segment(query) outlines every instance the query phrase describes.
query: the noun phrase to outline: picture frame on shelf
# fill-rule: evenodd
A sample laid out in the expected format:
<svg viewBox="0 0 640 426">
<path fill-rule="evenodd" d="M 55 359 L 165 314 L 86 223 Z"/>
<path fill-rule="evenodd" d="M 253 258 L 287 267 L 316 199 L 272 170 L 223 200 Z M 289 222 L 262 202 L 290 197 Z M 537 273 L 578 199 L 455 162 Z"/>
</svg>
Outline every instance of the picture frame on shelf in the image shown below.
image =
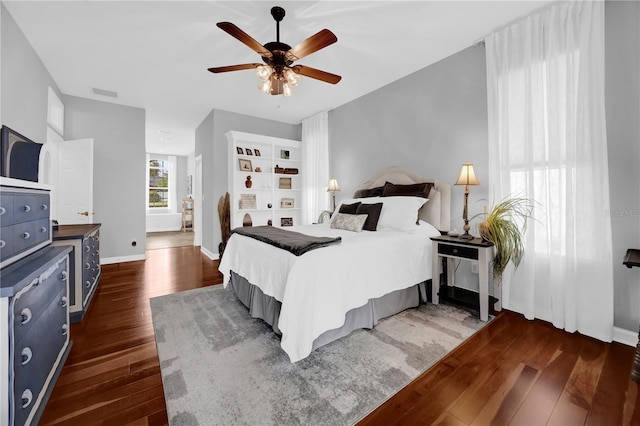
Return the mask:
<svg viewBox="0 0 640 426">
<path fill-rule="evenodd" d="M 255 156 L 261 156 L 261 154 L 259 150 L 258 149 L 254 149 L 254 152 Z"/>
<path fill-rule="evenodd" d="M 280 219 L 281 225 L 282 227 L 289 226 L 293 226 L 293 217 L 283 217 Z"/>
<path fill-rule="evenodd" d="M 241 147 L 237 147 L 236 150 L 238 155 L 244 155 L 243 149 Z"/>
<path fill-rule="evenodd" d="M 256 195 L 254 194 L 240 194 L 239 207 L 240 210 L 255 209 L 257 208 Z"/>
<path fill-rule="evenodd" d="M 279 180 L 279 189 L 292 189 L 292 179 L 290 178 L 280 177 Z"/>
<path fill-rule="evenodd" d="M 240 171 L 247 172 L 253 172 L 253 170 L 251 160 L 245 159 L 238 159 L 239 167 Z"/>
<path fill-rule="evenodd" d="M 245 148 L 246 155 L 253 155 L 252 149 L 248 148 Z"/>
<path fill-rule="evenodd" d="M 280 150 L 280 158 L 285 159 L 290 159 L 290 151 L 288 150 Z"/>
<path fill-rule="evenodd" d="M 295 199 L 293 198 L 282 198 L 281 201 L 281 208 L 294 208 L 295 203 Z"/>
</svg>

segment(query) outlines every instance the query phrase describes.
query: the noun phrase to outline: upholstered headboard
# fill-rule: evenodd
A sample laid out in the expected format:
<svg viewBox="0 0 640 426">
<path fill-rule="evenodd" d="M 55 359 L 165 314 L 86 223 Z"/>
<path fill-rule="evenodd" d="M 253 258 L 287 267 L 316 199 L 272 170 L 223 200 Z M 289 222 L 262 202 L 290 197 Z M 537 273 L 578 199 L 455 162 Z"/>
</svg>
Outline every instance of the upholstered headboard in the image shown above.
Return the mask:
<svg viewBox="0 0 640 426">
<path fill-rule="evenodd" d="M 419 211 L 419 218 L 431 224 L 439 230 L 448 232 L 450 229 L 450 203 L 451 189 L 448 183 L 432 179 L 424 178 L 414 171 L 400 166 L 394 166 L 382 170 L 365 183 L 356 187 L 356 191 L 365 189 L 369 189 L 383 186 L 387 182 L 401 185 L 428 182 L 433 183 L 433 187 L 429 194 L 429 200 Z"/>
</svg>

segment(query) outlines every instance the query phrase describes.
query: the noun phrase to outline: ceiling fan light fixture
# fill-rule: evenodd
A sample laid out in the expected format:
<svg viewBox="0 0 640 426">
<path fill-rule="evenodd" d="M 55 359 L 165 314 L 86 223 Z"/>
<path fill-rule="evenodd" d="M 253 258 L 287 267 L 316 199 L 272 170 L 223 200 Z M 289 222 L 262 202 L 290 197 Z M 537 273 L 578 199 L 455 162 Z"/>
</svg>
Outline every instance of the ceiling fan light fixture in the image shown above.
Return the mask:
<svg viewBox="0 0 640 426">
<path fill-rule="evenodd" d="M 283 83 L 283 90 L 282 95 L 286 97 L 293 95 L 294 91 L 292 87 L 288 83 L 284 82 L 286 83 Z"/>
<path fill-rule="evenodd" d="M 266 94 L 270 94 L 271 92 L 271 81 L 272 80 L 268 79 L 265 81 L 261 82 L 258 86 L 259 89 Z"/>
<path fill-rule="evenodd" d="M 261 65 L 257 67 L 256 68 L 256 74 L 259 79 L 263 81 L 268 81 L 273 72 L 273 68 L 268 65 Z"/>
<path fill-rule="evenodd" d="M 300 82 L 300 76 L 295 72 L 291 69 L 286 69 L 284 72 L 284 76 L 289 86 L 294 87 L 296 87 Z"/>
</svg>

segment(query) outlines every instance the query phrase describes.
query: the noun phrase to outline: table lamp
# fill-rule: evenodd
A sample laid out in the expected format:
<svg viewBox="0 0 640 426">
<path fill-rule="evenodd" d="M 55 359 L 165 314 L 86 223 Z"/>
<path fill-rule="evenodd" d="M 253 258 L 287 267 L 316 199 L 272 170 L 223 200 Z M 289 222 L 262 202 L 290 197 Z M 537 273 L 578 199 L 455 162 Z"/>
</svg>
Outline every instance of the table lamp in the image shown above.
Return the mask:
<svg viewBox="0 0 640 426">
<path fill-rule="evenodd" d="M 327 192 L 331 192 L 332 193 L 333 203 L 332 214 L 335 210 L 336 206 L 335 196 L 336 198 L 335 193 L 340 191 L 340 190 L 339 186 L 335 177 L 331 177 L 329 183 L 327 190 Z"/>
<path fill-rule="evenodd" d="M 466 162 L 462 167 L 460 174 L 454 185 L 465 185 L 463 216 L 464 224 L 463 228 L 464 233 L 458 237 L 461 239 L 469 240 L 475 238 L 469 233 L 470 227 L 468 217 L 468 203 L 469 185 L 476 186 L 480 184 L 475 174 L 473 164 Z"/>
</svg>

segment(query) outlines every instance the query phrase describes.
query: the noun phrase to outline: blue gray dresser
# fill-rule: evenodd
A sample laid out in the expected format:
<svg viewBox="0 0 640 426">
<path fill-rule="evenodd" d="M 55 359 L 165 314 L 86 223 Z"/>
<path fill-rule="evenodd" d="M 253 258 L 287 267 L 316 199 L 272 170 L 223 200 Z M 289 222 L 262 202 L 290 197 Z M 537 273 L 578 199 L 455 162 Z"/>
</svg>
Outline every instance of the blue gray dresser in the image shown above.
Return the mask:
<svg viewBox="0 0 640 426">
<path fill-rule="evenodd" d="M 70 277 L 69 262 L 72 246 L 51 247 L 51 228 L 49 216 L 50 187 L 36 183 L 4 178 L 0 178 L 0 243 L 0 383 L 0 425 L 37 424 L 71 347 L 69 336 L 69 315 L 68 282 Z"/>
<path fill-rule="evenodd" d="M 101 276 L 100 257 L 100 224 L 82 224 L 78 225 L 61 225 L 53 231 L 53 245 L 73 245 L 73 250 L 70 263 L 69 299 L 70 319 L 72 323 L 81 321 L 84 316 L 95 293 Z"/>
</svg>

